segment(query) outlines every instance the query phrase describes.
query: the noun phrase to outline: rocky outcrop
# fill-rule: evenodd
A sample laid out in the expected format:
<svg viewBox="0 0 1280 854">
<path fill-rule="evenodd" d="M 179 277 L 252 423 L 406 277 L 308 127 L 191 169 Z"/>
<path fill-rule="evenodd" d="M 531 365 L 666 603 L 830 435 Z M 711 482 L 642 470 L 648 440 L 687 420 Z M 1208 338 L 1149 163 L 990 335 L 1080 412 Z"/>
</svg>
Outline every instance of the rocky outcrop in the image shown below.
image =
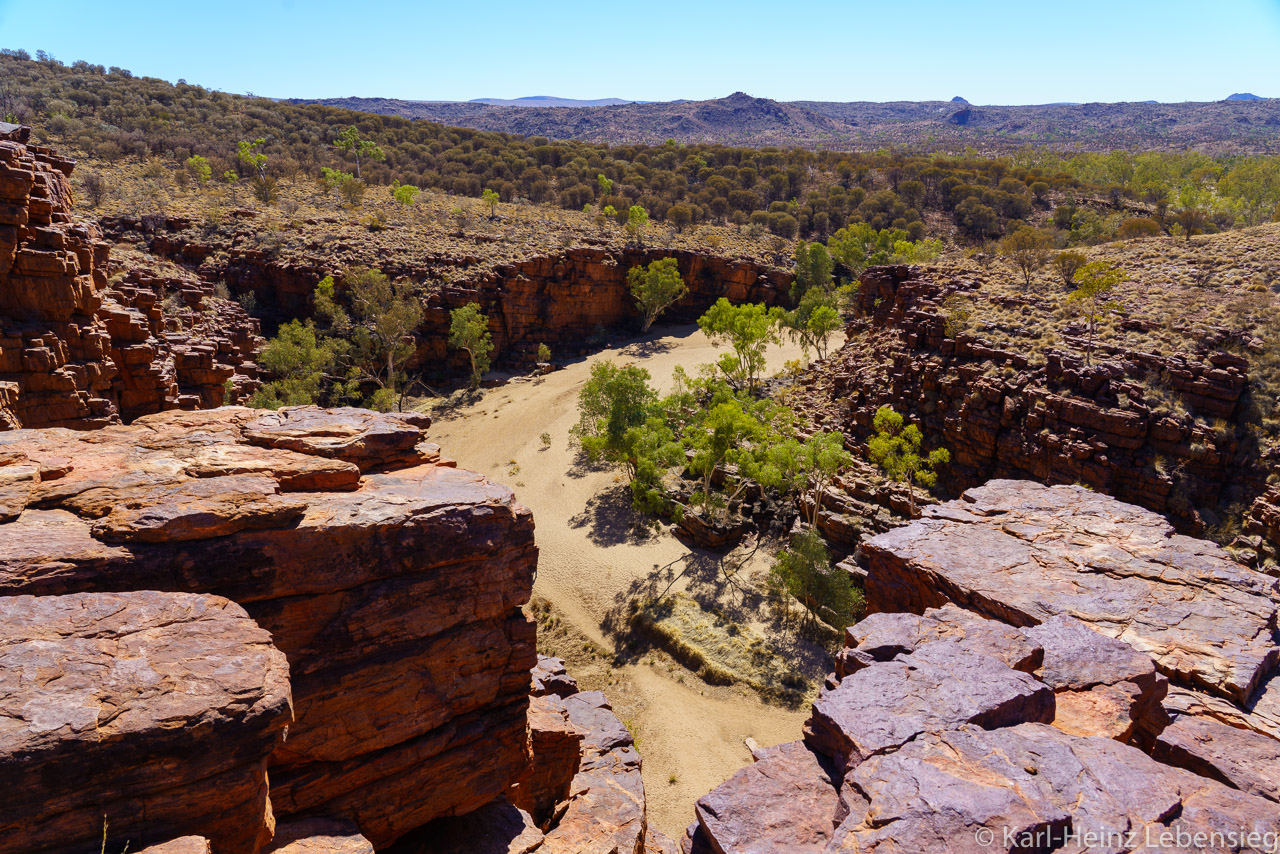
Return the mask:
<svg viewBox="0 0 1280 854">
<path fill-rule="evenodd" d="M 802 741 L 754 752 L 756 761 L 697 802 L 696 819 L 681 843 L 685 854 L 749 852 L 1103 850 L 1194 850 L 1194 834 L 1259 834 L 1230 850 L 1263 851 L 1265 834 L 1280 834 L 1280 809 L 1268 798 L 1267 779 L 1278 767 L 1254 744 L 1256 764 L 1246 760 L 1205 775 L 1183 762 L 1157 761 L 1138 747 L 1137 729 L 1160 717 L 1165 685 L 1146 656 L 1070 617 L 1059 616 L 1032 628 L 1016 628 L 949 605 L 920 614 L 877 613 L 849 630 L 841 666 L 816 701 Z M 1080 716 L 1100 687 L 1126 684 L 1132 700 L 1126 732 L 1111 726 L 1110 715 Z M 1168 728 L 1170 742 L 1197 736 Z"/>
<path fill-rule="evenodd" d="M 43 147 L 28 144 L 29 128 L 20 128 L 0 138 L 0 429 L 52 426 L 92 428 L 167 409 L 209 407 L 243 399 L 253 386 L 252 352 L 260 346 L 257 323 L 236 304 L 213 298 L 210 285 L 200 290 L 142 275 L 108 281 L 108 246 L 97 227 L 73 220 L 70 177 L 75 163 Z M 166 294 L 181 295 L 171 317 L 161 308 Z"/>
<path fill-rule="evenodd" d="M 274 822 L 268 797 L 267 762 L 293 718 L 287 660 L 242 608 L 218 596 L 142 592 L 0 597 L 0 776 L 9 788 L 0 806 L 0 851 L 14 854 L 136 846 L 198 832 L 220 851 L 254 854 L 272 837 Z"/>
<path fill-rule="evenodd" d="M 1075 486 L 1048 487 L 1027 481 L 995 481 L 965 493 L 961 500 L 926 509 L 921 520 L 864 542 L 863 548 L 868 570 L 866 588 L 869 611 L 904 610 L 918 612 L 950 602 L 1021 627 L 1036 625 L 1064 612 L 1150 656 L 1168 678 L 1243 704 L 1277 665 L 1277 603 L 1280 599 L 1276 580 L 1233 562 L 1222 547 L 1176 534 L 1166 520 L 1151 512 Z"/>
<path fill-rule="evenodd" d="M 351 821 L 372 844 L 382 847 L 434 818 L 469 812 L 505 793 L 527 765 L 527 713 L 535 627 L 519 610 L 529 597 L 536 558 L 531 517 L 507 489 L 452 466 L 424 437 L 428 419 L 351 410 L 286 409 L 276 413 L 227 407 L 209 412 L 166 412 L 89 433 L 66 430 L 22 430 L 0 434 L 0 470 L 14 469 L 4 501 L 8 520 L 0 524 L 0 601 L 57 601 L 68 596 L 145 590 L 222 595 L 240 604 L 288 658 L 296 720 L 270 757 L 271 803 L 284 821 L 310 817 Z"/>
<path fill-rule="evenodd" d="M 863 274 L 846 346 L 805 375 L 793 401 L 814 425 L 843 431 L 854 446 L 870 437 L 875 410 L 888 404 L 921 426 L 929 446 L 946 446 L 953 456 L 940 481 L 953 495 L 994 478 L 1025 478 L 1051 484 L 1078 483 L 1170 516 L 1181 532 L 1201 536 L 1208 527 L 1245 508 L 1264 488 L 1265 470 L 1252 443 L 1236 425 L 1248 403 L 1249 361 L 1241 356 L 1214 349 L 1171 355 L 1098 345 L 1091 365 L 1084 358 L 1086 341 L 1065 336 L 1070 349 L 1049 350 L 1033 363 L 1031 354 L 991 346 L 977 332 L 948 332 L 950 309 L 943 302 L 982 289 L 984 276 L 972 272 L 912 267 L 875 267 Z M 1025 311 L 1040 312 L 1044 307 L 1024 299 Z"/>
<path fill-rule="evenodd" d="M 697 802 L 696 819 L 681 843 L 686 854 L 753 852 L 1106 850 L 1205 850 L 1216 832 L 1224 850 L 1264 851 L 1280 838 L 1280 807 L 1274 782 L 1280 776 L 1280 694 L 1273 690 L 1280 640 L 1275 616 L 1280 594 L 1274 579 L 1232 562 L 1220 547 L 1181 536 L 1155 514 L 1081 488 L 995 481 L 948 504 L 924 509 L 923 518 L 863 543 L 869 616 L 846 631 L 846 642 L 797 742 L 753 753 L 757 761 Z"/>
<path fill-rule="evenodd" d="M 576 351 L 593 335 L 640 318 L 625 279 L 630 268 L 673 256 L 689 288 L 689 295 L 664 314 L 664 320 L 693 320 L 721 296 L 735 302 L 762 302 L 773 306 L 787 300 L 792 274 L 756 262 L 681 249 L 575 246 L 554 255 L 541 255 L 495 266 L 483 263 L 479 256 L 417 252 L 410 258 L 387 252 L 372 263 L 389 276 L 424 283 L 424 318 L 417 334 L 418 347 L 409 367 L 433 374 L 466 372 L 465 356 L 447 348 L 450 310 L 478 302 L 490 321 L 494 360 L 512 364 L 533 365 L 538 345 L 544 343 L 557 352 Z M 104 218 L 103 226 L 112 237 L 144 235 L 153 254 L 198 268 L 203 278 L 225 282 L 235 293 L 252 292 L 259 307 L 282 319 L 309 316 L 315 285 L 326 275 L 334 275 L 340 293 L 346 268 L 320 259 L 305 261 L 211 235 L 185 218 L 156 216 L 140 219 Z"/>
</svg>

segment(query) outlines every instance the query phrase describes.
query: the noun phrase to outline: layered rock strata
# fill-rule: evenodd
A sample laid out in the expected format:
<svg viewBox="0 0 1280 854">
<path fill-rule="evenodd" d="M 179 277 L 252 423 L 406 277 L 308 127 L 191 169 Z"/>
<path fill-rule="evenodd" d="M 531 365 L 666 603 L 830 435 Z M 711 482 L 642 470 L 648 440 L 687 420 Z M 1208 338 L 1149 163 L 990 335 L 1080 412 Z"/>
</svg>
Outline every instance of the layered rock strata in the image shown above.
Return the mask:
<svg viewBox="0 0 1280 854">
<path fill-rule="evenodd" d="M 675 258 L 690 293 L 664 314 L 664 320 L 693 320 L 721 296 L 735 302 L 762 302 L 771 306 L 786 301 L 793 275 L 752 261 L 690 251 L 639 247 L 611 248 L 576 246 L 555 255 L 541 255 L 491 268 L 481 263 L 481 256 L 385 253 L 375 264 L 389 276 L 424 283 L 424 319 L 417 333 L 418 347 L 412 365 L 429 372 L 466 371 L 465 361 L 447 347 L 450 310 L 478 302 L 490 321 L 494 360 L 532 365 L 541 342 L 562 353 L 603 330 L 640 318 L 625 278 L 632 267 L 668 257 Z M 346 266 L 313 253 L 303 260 L 280 257 L 278 253 L 209 235 L 188 218 L 158 216 L 143 218 L 103 218 L 104 228 L 116 239 L 144 237 L 152 253 L 198 269 L 203 278 L 226 282 L 234 293 L 253 292 L 258 306 L 282 318 L 307 316 L 316 284 L 327 275 L 335 276 L 340 293 Z"/>
<path fill-rule="evenodd" d="M 0 434 L 0 472 L 9 470 L 0 525 L 0 596 L 64 597 L 71 594 L 151 590 L 222 595 L 239 603 L 288 658 L 296 720 L 270 758 L 271 799 L 276 815 L 286 819 L 313 817 L 349 820 L 377 847 L 437 817 L 468 812 L 504 793 L 525 772 L 534 626 L 519 610 L 529 596 L 536 559 L 532 519 L 507 489 L 452 466 L 425 438 L 426 418 L 347 410 L 289 409 L 273 412 L 225 408 L 208 412 L 167 412 L 89 433 L 66 430 L 22 430 Z"/>
<path fill-rule="evenodd" d="M 1039 624 L 1058 614 L 1070 614 L 1104 634 L 1120 639 L 1152 658 L 1161 672 L 1171 679 L 1239 703 L 1247 703 L 1277 664 L 1277 580 L 1233 562 L 1225 550 L 1211 543 L 1175 534 L 1170 524 L 1156 514 L 1077 486 L 1044 486 L 1028 481 L 994 481 L 966 492 L 960 500 L 924 509 L 922 520 L 867 540 L 862 546 L 867 568 L 866 592 L 869 611 L 921 611 L 950 602 L 1020 627 Z"/>
<path fill-rule="evenodd" d="M 863 543 L 869 616 L 846 631 L 846 642 L 804 728 L 804 740 L 755 752 L 756 761 L 699 801 L 682 849 L 689 852 L 983 851 L 1070 850 L 1266 851 L 1280 841 L 1280 692 L 1274 689 L 1280 642 L 1276 619 L 1280 593 L 1275 579 L 1232 562 L 1223 548 L 1175 534 L 1169 524 L 1150 512 L 1080 488 L 997 480 L 945 505 L 925 509 L 922 519 Z"/>
<path fill-rule="evenodd" d="M 920 615 L 878 613 L 848 631 L 841 666 L 815 703 L 802 740 L 755 752 L 756 761 L 697 802 L 696 819 L 681 842 L 685 854 L 756 852 L 1099 850 L 1195 850 L 1195 834 L 1254 834 L 1252 841 L 1225 850 L 1263 851 L 1280 831 L 1280 806 L 1266 796 L 1277 767 L 1264 757 L 1206 776 L 1184 762 L 1157 761 L 1136 746 L 1138 730 L 1160 715 L 1166 685 L 1146 656 L 1070 617 L 1060 616 L 1033 628 L 1015 628 L 949 605 Z M 1120 695 L 1105 689 L 1124 684 Z"/>
<path fill-rule="evenodd" d="M 262 345 L 257 324 L 237 304 L 213 298 L 211 285 L 198 286 L 140 275 L 108 281 L 109 246 L 96 226 L 77 222 L 72 215 L 71 174 L 75 163 L 43 147 L 28 144 L 29 128 L 18 128 L 0 137 L 0 429 L 52 426 L 92 428 L 167 409 L 211 407 L 244 399 L 257 376 L 251 354 Z M 167 293 L 177 300 L 169 317 L 163 309 Z"/>
<path fill-rule="evenodd" d="M 194 594 L 143 592 L 0 597 L 0 776 L 8 788 L 0 807 L 0 850 L 8 854 L 135 847 L 194 832 L 209 839 L 218 851 L 255 853 L 271 838 L 275 827 L 268 795 L 267 762 L 293 718 L 287 660 L 239 606 L 220 597 Z"/>
<path fill-rule="evenodd" d="M 1216 349 L 1172 355 L 1098 345 L 1091 364 L 1085 361 L 1086 341 L 1067 338 L 1070 349 L 1050 350 L 1034 363 L 1029 354 L 992 346 L 976 332 L 950 333 L 948 298 L 980 290 L 985 283 L 981 274 L 914 267 L 875 267 L 863 274 L 849 331 L 849 344 L 806 375 L 793 401 L 815 425 L 843 431 L 855 446 L 869 438 L 876 409 L 887 404 L 920 425 L 929 443 L 948 447 L 953 459 L 940 478 L 953 495 L 994 478 L 1026 478 L 1053 484 L 1078 483 L 1170 516 L 1181 532 L 1201 536 L 1209 525 L 1222 522 L 1230 505 L 1245 508 L 1263 491 L 1267 468 L 1244 433 L 1234 427 L 1248 403 L 1249 363 L 1246 358 Z M 1268 517 L 1259 507 L 1257 534 L 1268 536 Z M 1156 399 L 1162 395 L 1176 404 L 1163 409 Z M 1029 311 L 1042 309 L 1026 301 Z"/>
</svg>

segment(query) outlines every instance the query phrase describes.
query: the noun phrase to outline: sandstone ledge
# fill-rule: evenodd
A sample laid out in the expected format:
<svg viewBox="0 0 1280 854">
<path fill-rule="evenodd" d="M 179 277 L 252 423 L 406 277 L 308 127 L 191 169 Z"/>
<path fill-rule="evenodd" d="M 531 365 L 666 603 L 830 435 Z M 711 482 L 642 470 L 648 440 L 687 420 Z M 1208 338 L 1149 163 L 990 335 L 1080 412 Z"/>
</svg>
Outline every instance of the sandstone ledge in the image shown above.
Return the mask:
<svg viewBox="0 0 1280 854">
<path fill-rule="evenodd" d="M 527 759 L 526 714 L 534 656 L 534 627 L 519 610 L 530 594 L 536 557 L 531 516 L 505 488 L 452 466 L 426 438 L 427 418 L 309 407 L 267 412 L 239 408 L 161 413 L 90 433 L 53 429 L 0 433 L 0 471 L 20 465 L 26 474 L 8 501 L 10 521 L 0 523 L 0 597 L 41 596 L 145 590 L 218 594 L 241 604 L 288 658 L 297 720 L 270 759 L 271 796 L 276 814 L 286 819 L 314 816 L 351 821 L 372 844 L 381 847 L 434 818 L 474 810 L 504 792 L 523 772 Z"/>
</svg>

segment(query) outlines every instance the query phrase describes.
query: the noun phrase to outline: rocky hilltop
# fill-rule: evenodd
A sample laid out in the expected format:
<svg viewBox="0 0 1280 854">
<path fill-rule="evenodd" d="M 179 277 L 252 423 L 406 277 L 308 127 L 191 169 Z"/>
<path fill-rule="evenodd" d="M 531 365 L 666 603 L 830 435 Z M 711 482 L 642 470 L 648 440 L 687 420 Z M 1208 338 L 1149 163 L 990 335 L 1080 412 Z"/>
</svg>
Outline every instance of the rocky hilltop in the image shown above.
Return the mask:
<svg viewBox="0 0 1280 854">
<path fill-rule="evenodd" d="M 852 150 L 892 146 L 958 151 L 969 145 L 991 150 L 1010 150 L 1029 143 L 1092 151 L 1120 149 L 1275 152 L 1280 124 L 1280 100 L 1267 99 L 1190 103 L 1112 103 L 976 106 L 965 101 L 873 102 L 780 102 L 739 92 L 720 99 L 565 108 L 415 101 L 375 98 L 293 99 L 289 103 L 318 104 L 363 112 L 442 122 L 457 126 L 556 139 L 576 139 L 594 142 L 660 144 L 671 138 L 681 143 L 712 143 L 757 146 L 781 145 Z"/>
<path fill-rule="evenodd" d="M 1265 491 L 1269 465 L 1251 432 L 1235 428 L 1248 414 L 1251 365 L 1248 357 L 1207 343 L 1175 354 L 1099 342 L 1088 359 L 1089 344 L 1080 334 L 1063 336 L 1042 354 L 991 343 L 980 330 L 955 330 L 953 299 L 966 299 L 984 286 L 979 274 L 913 267 L 878 267 L 864 273 L 848 331 L 850 343 L 806 375 L 794 403 L 816 424 L 843 431 L 855 444 L 869 437 L 876 409 L 887 404 L 920 424 L 927 437 L 951 450 L 952 460 L 941 480 L 953 494 L 995 478 L 1026 478 L 1049 484 L 1081 484 L 1169 516 L 1183 533 L 1203 535 L 1209 524 L 1235 512 L 1250 519 L 1246 536 L 1236 544 L 1247 563 L 1275 565 L 1276 491 Z M 1025 313 L 1044 310 L 1031 299 L 1012 297 L 1014 305 Z M 1168 396 L 1178 405 L 1161 410 L 1155 396 Z"/>
<path fill-rule="evenodd" d="M 256 373 L 251 359 L 261 344 L 257 323 L 237 303 L 213 298 L 213 287 L 188 277 L 174 280 L 137 273 L 109 278 L 109 247 L 96 226 L 73 221 L 70 176 L 75 164 L 43 147 L 28 144 L 29 128 L 19 127 L 0 135 L 0 429 L 48 426 L 96 427 L 167 409 L 209 407 L 243 399 L 252 390 Z"/>
<path fill-rule="evenodd" d="M 602 695 L 582 694 L 555 661 L 536 661 L 533 623 L 524 616 L 537 560 L 532 518 L 507 489 L 456 467 L 425 439 L 426 417 L 300 407 L 268 412 L 231 407 L 209 412 L 165 412 L 95 431 L 19 430 L 0 435 L 0 768 L 16 790 L 0 809 L 0 852 L 82 851 L 103 844 L 118 852 L 193 834 L 211 841 L 215 852 L 254 852 L 316 837 L 383 849 L 405 837 L 405 851 L 478 850 L 440 846 L 468 818 L 473 828 L 515 821 L 528 851 L 573 852 L 607 837 L 638 853 L 647 838 L 639 756 Z"/>
<path fill-rule="evenodd" d="M 1150 512 L 1074 486 L 1047 487 L 1024 481 L 995 481 L 863 545 L 868 604 L 874 613 L 846 632 L 846 643 L 798 741 L 754 752 L 756 762 L 698 801 L 684 852 L 824 851 L 1203 850 L 1210 834 L 1236 834 L 1221 850 L 1265 851 L 1280 833 L 1280 693 L 1276 686 L 1280 589 L 1274 579 L 1237 564 L 1219 546 L 1174 534 L 1166 522 Z"/>
</svg>

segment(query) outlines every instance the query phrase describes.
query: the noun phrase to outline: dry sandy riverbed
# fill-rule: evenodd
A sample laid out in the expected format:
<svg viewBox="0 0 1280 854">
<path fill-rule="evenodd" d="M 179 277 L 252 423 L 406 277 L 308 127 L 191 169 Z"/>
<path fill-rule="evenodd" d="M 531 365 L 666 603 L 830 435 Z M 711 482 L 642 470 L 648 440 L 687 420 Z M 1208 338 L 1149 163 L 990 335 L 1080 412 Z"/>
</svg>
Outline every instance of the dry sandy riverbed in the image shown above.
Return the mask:
<svg viewBox="0 0 1280 854">
<path fill-rule="evenodd" d="M 540 557 L 534 596 L 548 600 L 571 632 L 610 650 L 613 644 L 601 624 L 638 590 L 666 583 L 683 569 L 690 570 L 673 588 L 717 582 L 717 569 L 666 532 L 646 536 L 633 528 L 617 474 L 582 467 L 569 438 L 569 428 L 577 422 L 576 399 L 594 360 L 644 366 L 664 391 L 677 364 L 689 370 L 714 361 L 721 352 L 693 325 L 657 328 L 649 335 L 576 362 L 546 376 L 487 390 L 479 400 L 438 415 L 430 435 L 461 467 L 476 470 L 510 486 L 534 514 Z M 693 802 L 752 760 L 743 740 L 749 737 L 766 746 L 797 739 L 808 707 L 793 709 L 766 703 L 744 688 L 712 688 L 668 659 L 649 657 L 615 667 L 596 667 L 597 675 L 578 673 L 587 686 L 605 689 L 618 713 L 636 733 L 643 758 L 650 822 L 658 829 L 677 837 L 693 818 Z M 769 372 L 778 371 L 786 360 L 800 358 L 798 346 L 770 347 Z M 767 567 L 767 557 L 761 551 L 743 566 L 747 572 Z M 575 660 L 574 650 L 552 648 L 551 652 Z M 550 433 L 551 445 L 543 446 L 543 433 Z"/>
</svg>

